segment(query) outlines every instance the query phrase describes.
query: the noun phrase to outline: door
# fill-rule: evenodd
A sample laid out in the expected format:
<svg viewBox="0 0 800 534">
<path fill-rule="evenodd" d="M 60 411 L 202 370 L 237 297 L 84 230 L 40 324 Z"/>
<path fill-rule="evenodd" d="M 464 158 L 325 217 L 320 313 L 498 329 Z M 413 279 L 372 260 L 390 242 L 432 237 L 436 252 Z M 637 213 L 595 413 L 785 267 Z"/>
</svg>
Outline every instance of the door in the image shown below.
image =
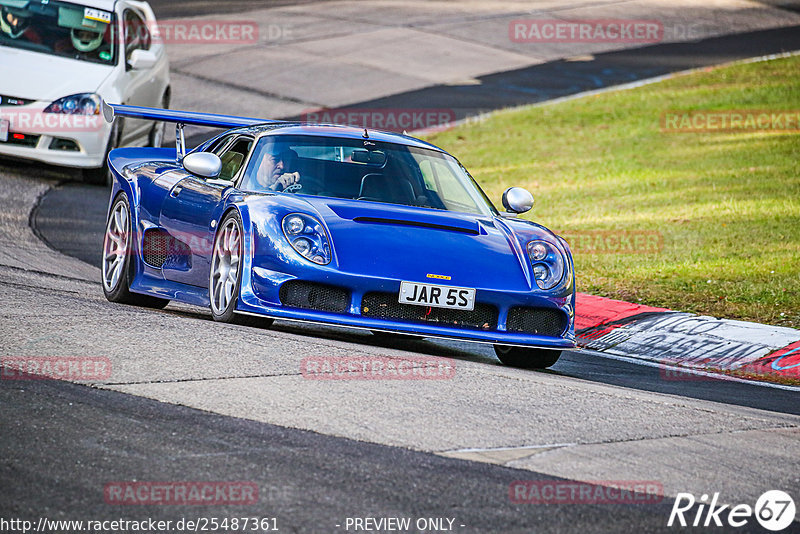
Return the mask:
<svg viewBox="0 0 800 534">
<path fill-rule="evenodd" d="M 216 179 L 205 179 L 194 176 L 187 177 L 174 185 L 163 202 L 159 220 L 160 226 L 170 234 L 177 244 L 176 248 L 186 251 L 188 261 L 173 262 L 167 261 L 163 268 L 163 275 L 168 280 L 200 287 L 208 287 L 210 272 L 210 265 L 216 227 L 210 225 L 219 205 L 230 191 L 253 145 L 253 138 L 248 136 L 239 136 L 234 139 L 215 144 L 210 150 L 218 154 L 223 163 L 222 171 Z"/>
<path fill-rule="evenodd" d="M 149 50 L 154 49 L 149 28 L 142 14 L 130 7 L 123 10 L 122 21 L 122 59 L 124 63 L 125 71 L 121 81 L 122 100 L 124 104 L 145 107 L 153 107 L 160 99 L 160 95 L 156 96 L 159 86 L 155 70 L 151 68 L 145 69 L 132 69 L 128 62 L 134 50 Z M 132 144 L 147 134 L 153 125 L 153 121 L 125 118 L 122 135 L 121 146 Z"/>
</svg>

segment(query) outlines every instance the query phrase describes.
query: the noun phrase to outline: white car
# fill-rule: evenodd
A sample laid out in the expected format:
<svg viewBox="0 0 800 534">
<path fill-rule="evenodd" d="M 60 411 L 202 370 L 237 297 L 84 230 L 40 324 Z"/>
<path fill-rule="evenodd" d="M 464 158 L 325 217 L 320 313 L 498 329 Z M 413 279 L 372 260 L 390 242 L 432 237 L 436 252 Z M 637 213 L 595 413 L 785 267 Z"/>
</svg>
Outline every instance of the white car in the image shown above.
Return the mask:
<svg viewBox="0 0 800 534">
<path fill-rule="evenodd" d="M 169 67 L 164 44 L 160 41 L 154 13 L 146 2 L 130 0 L 83 0 L 78 3 L 49 0 L 0 0 L 0 157 L 18 158 L 83 169 L 85 180 L 95 183 L 110 183 L 106 160 L 109 151 L 116 146 L 161 146 L 165 125 L 134 119 L 110 126 L 102 119 L 101 100 L 138 106 L 168 108 L 170 98 Z"/>
</svg>

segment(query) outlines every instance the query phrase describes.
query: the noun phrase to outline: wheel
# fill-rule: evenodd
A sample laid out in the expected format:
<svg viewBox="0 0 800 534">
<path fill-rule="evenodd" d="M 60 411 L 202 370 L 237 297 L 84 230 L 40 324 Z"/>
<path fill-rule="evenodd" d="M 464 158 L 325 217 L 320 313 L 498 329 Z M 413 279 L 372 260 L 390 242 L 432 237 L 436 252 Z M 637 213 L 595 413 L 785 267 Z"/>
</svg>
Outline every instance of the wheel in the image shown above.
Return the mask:
<svg viewBox="0 0 800 534">
<path fill-rule="evenodd" d="M 107 162 L 108 156 L 111 151 L 118 146 L 121 137 L 122 125 L 122 117 L 115 120 L 114 124 L 111 131 L 103 159 L 103 166 L 95 169 L 83 169 L 83 178 L 86 183 L 110 187 L 112 184 L 113 177 Z"/>
<path fill-rule="evenodd" d="M 166 129 L 166 122 L 155 122 L 150 132 L 148 138 L 148 146 L 158 148 L 162 147 Z M 168 93 L 165 93 L 162 99 L 161 105 L 162 109 L 169 109 L 170 98 Z"/>
<path fill-rule="evenodd" d="M 372 335 L 382 341 L 412 341 L 422 339 L 423 336 L 416 335 L 383 331 L 371 330 Z"/>
<path fill-rule="evenodd" d="M 231 211 L 219 226 L 214 242 L 209 284 L 209 297 L 211 305 L 212 316 L 215 321 L 251 326 L 270 326 L 274 320 L 268 318 L 245 315 L 235 313 L 241 282 L 243 242 L 242 238 L 243 234 L 241 219 L 237 211 Z"/>
<path fill-rule="evenodd" d="M 101 270 L 103 290 L 108 301 L 154 308 L 164 308 L 170 300 L 130 292 L 130 282 L 133 278 L 132 245 L 130 207 L 126 196 L 123 192 L 116 199 L 109 214 L 104 238 L 102 266 Z"/>
<path fill-rule="evenodd" d="M 556 363 L 561 355 L 561 351 L 557 350 L 552 350 L 500 345 L 494 345 L 494 349 L 497 356 L 502 363 L 509 366 L 528 369 L 544 369 L 550 367 Z"/>
</svg>

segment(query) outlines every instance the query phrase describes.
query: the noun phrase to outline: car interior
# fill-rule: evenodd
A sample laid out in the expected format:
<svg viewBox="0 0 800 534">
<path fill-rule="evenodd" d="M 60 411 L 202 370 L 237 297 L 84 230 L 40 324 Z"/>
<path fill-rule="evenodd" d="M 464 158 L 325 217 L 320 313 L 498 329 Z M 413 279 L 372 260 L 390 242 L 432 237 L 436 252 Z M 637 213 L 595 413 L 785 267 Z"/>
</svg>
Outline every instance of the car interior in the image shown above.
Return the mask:
<svg viewBox="0 0 800 534">
<path fill-rule="evenodd" d="M 246 136 L 241 136 L 233 140 L 230 138 L 224 138 L 209 150 L 218 155 L 222 163 L 221 171 L 217 178 L 219 180 L 231 181 L 236 177 L 252 147 L 254 141 L 252 137 Z"/>
<path fill-rule="evenodd" d="M 385 154 L 383 158 L 384 162 L 381 166 L 367 165 L 356 162 L 340 161 L 330 161 L 318 159 L 298 157 L 293 167 L 303 177 L 313 177 L 316 189 L 304 187 L 302 192 L 323 196 L 352 199 L 445 209 L 435 193 L 425 188 L 421 173 L 414 175 L 413 170 L 415 166 L 395 161 L 396 155 Z"/>
<path fill-rule="evenodd" d="M 278 152 L 286 173 L 300 173 L 300 187 L 293 188 L 290 192 L 318 196 L 370 201 L 447 210 L 475 212 L 476 208 L 445 162 L 435 158 L 415 156 L 409 149 L 401 145 L 370 149 L 351 146 L 327 145 L 298 138 L 297 142 L 284 138 L 280 142 L 286 145 Z M 263 191 L 264 187 L 255 180 L 255 173 L 262 153 L 257 146 L 247 169 L 242 168 L 254 146 L 254 138 L 246 134 L 233 134 L 220 138 L 204 150 L 219 155 L 223 168 L 216 180 L 238 181 L 242 190 Z"/>
</svg>

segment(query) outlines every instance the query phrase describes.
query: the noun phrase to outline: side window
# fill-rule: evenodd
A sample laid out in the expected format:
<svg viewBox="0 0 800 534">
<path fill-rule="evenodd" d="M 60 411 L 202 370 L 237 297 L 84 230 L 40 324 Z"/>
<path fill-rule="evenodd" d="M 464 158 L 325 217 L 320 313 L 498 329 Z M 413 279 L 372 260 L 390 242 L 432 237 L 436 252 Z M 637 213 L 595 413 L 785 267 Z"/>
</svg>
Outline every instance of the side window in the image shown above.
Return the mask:
<svg viewBox="0 0 800 534">
<path fill-rule="evenodd" d="M 213 143 L 206 151 L 213 153 L 218 156 L 222 154 L 229 143 L 231 141 L 238 135 L 234 134 L 222 137 Z"/>
<path fill-rule="evenodd" d="M 425 186 L 428 190 L 435 191 L 436 187 L 432 166 L 430 161 L 426 159 L 421 162 L 419 166 L 423 179 Z"/>
<path fill-rule="evenodd" d="M 223 150 L 218 154 L 222 162 L 222 169 L 217 179 L 231 181 L 236 177 L 252 147 L 254 140 L 249 137 L 240 137 L 233 142 L 227 145 L 227 148 Z"/>
<path fill-rule="evenodd" d="M 430 190 L 435 191 L 439 197 L 449 209 L 457 210 L 459 206 L 468 206 L 473 202 L 467 192 L 453 173 L 450 167 L 443 161 L 435 160 L 424 169 L 425 165 L 421 165 L 421 167 L 426 187 Z"/>
<path fill-rule="evenodd" d="M 149 50 L 151 45 L 151 35 L 148 26 L 142 17 L 137 13 L 130 9 L 126 9 L 124 13 L 123 31 L 125 47 L 126 60 L 130 60 L 132 52 L 137 49 Z"/>
</svg>

